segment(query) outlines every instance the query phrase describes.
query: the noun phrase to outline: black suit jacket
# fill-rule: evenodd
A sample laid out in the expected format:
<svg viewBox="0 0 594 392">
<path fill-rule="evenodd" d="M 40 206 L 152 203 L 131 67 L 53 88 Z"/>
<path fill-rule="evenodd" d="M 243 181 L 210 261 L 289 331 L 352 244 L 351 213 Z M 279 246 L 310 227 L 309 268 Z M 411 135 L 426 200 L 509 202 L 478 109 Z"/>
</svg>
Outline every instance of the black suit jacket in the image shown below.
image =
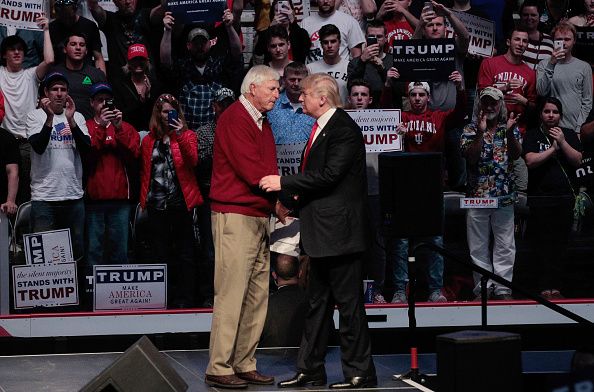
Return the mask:
<svg viewBox="0 0 594 392">
<path fill-rule="evenodd" d="M 367 190 L 364 140 L 360 128 L 343 109 L 337 109 L 316 139 L 311 147 L 303 172 L 296 175 L 281 177 L 281 186 L 284 192 L 299 195 L 301 227 L 301 244 L 306 254 L 316 258 L 336 256 L 365 251 L 369 242 L 369 228 L 367 208 Z"/>
</svg>

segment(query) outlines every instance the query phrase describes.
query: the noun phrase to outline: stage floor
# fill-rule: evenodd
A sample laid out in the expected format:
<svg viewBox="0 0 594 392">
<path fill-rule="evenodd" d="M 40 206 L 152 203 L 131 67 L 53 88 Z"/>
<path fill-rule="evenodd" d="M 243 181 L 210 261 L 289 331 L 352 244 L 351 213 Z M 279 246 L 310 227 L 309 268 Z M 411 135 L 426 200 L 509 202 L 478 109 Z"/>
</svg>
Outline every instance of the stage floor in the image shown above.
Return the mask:
<svg viewBox="0 0 594 392">
<path fill-rule="evenodd" d="M 80 354 L 67 354 L 11 356 L 0 357 L 0 392 L 29 392 L 34 391 L 63 392 L 78 391 L 103 370 L 117 359 L 121 353 L 84 353 Z M 406 373 L 410 369 L 409 355 L 374 355 L 379 383 L 377 387 L 367 390 L 408 392 L 417 391 L 432 391 L 431 379 L 425 386 L 408 381 L 394 380 L 393 375 Z M 161 351 L 173 367 L 189 386 L 188 391 L 217 391 L 217 388 L 209 388 L 204 382 L 204 373 L 208 360 L 208 350 Z M 261 372 L 275 376 L 277 381 L 288 378 L 293 375 L 297 348 L 284 348 L 282 349 L 259 349 L 257 353 L 258 367 Z M 522 352 L 523 373 L 558 373 L 568 371 L 572 351 L 558 352 Z M 342 380 L 338 348 L 332 346 L 328 351 L 326 368 L 329 383 Z M 436 354 L 419 354 L 419 367 L 423 373 L 431 375 L 436 373 Z M 278 390 L 275 386 L 250 386 L 248 390 L 252 392 Z M 329 390 L 319 387 L 299 388 L 298 390 L 323 391 Z"/>
</svg>

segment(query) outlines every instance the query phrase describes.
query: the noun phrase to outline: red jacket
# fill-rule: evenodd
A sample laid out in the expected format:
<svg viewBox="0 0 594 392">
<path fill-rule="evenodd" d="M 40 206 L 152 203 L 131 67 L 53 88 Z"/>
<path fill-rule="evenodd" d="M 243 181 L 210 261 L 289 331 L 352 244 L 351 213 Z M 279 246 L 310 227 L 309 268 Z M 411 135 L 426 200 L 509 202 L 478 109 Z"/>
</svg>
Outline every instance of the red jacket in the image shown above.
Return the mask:
<svg viewBox="0 0 594 392">
<path fill-rule="evenodd" d="M 185 130 L 179 137 L 173 132 L 169 135 L 170 139 L 170 147 L 173 159 L 175 172 L 177 177 L 187 206 L 189 210 L 203 203 L 203 199 L 200 192 L 194 170 L 198 162 L 198 149 L 196 133 L 190 130 Z M 152 170 L 152 162 L 151 160 L 154 144 L 156 140 L 154 132 L 150 132 L 142 141 L 141 152 L 141 176 L 140 203 L 143 209 L 146 207 L 146 203 Z"/>
<path fill-rule="evenodd" d="M 107 128 L 96 123 L 94 119 L 89 119 L 86 123 L 91 139 L 91 150 L 87 161 L 88 177 L 86 195 L 91 200 L 127 200 L 130 196 L 130 192 L 126 165 L 138 158 L 140 149 L 140 140 L 138 132 L 128 123 L 122 121 L 122 130 L 118 133 L 111 122 Z"/>
</svg>

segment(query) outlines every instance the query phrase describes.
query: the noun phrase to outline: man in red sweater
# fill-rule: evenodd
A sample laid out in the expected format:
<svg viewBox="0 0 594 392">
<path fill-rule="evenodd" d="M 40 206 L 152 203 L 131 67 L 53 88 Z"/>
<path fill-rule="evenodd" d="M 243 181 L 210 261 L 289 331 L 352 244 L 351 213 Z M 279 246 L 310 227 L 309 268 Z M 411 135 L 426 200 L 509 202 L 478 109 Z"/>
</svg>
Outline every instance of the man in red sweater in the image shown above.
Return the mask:
<svg viewBox="0 0 594 392">
<path fill-rule="evenodd" d="M 260 374 L 256 368 L 255 352 L 265 321 L 267 310 L 270 263 L 269 244 L 269 217 L 275 208 L 275 195 L 266 193 L 259 189 L 259 180 L 264 176 L 278 174 L 275 145 L 270 125 L 264 114 L 272 109 L 279 96 L 279 74 L 267 66 L 255 66 L 248 71 L 241 86 L 241 97 L 219 117 L 216 130 L 213 158 L 213 169 L 210 192 L 215 256 L 214 307 L 210 339 L 210 359 L 206 372 L 205 382 L 210 386 L 226 388 L 245 388 L 249 384 L 273 384 L 274 378 Z"/>
<path fill-rule="evenodd" d="M 94 84 L 89 90 L 91 106 L 95 116 L 86 122 L 91 138 L 91 150 L 87 157 L 88 180 L 86 189 L 87 259 L 89 266 L 101 264 L 127 264 L 128 225 L 130 209 L 130 192 L 126 166 L 138 158 L 140 150 L 140 140 L 138 132 L 129 124 L 122 120 L 122 112 L 108 103 L 110 99 L 113 104 L 113 91 L 109 84 L 103 82 Z"/>
</svg>

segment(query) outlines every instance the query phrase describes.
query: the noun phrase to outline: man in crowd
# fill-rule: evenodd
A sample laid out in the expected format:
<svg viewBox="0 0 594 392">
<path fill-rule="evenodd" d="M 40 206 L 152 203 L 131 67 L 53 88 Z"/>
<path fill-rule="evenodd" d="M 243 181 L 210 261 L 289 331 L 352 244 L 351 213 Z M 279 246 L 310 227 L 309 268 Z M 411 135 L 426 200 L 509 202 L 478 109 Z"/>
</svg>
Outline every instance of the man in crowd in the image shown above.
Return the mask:
<svg viewBox="0 0 594 392">
<path fill-rule="evenodd" d="M 384 50 L 386 43 L 386 28 L 382 22 L 376 20 L 368 22 L 366 29 L 366 34 L 367 42 L 360 56 L 351 60 L 348 66 L 348 75 L 349 81 L 356 79 L 363 79 L 369 83 L 374 102 L 379 102 L 382 90 L 385 82 L 387 70 L 393 66 L 393 58 L 391 53 L 386 53 Z M 394 92 L 394 97 L 399 93 Z"/>
<path fill-rule="evenodd" d="M 454 29 L 456 50 L 455 57 L 455 69 L 463 76 L 464 72 L 463 67 L 464 59 L 468 51 L 470 36 L 465 26 L 453 12 L 441 4 L 432 1 L 433 8 L 424 7 L 413 37 L 413 38 L 440 39 L 446 38 L 446 19 Z M 458 89 L 455 83 L 450 80 L 445 81 L 433 81 L 430 83 L 432 98 L 429 105 L 431 109 L 438 110 L 452 110 L 456 105 L 456 98 Z"/>
<path fill-rule="evenodd" d="M 291 47 L 287 30 L 284 26 L 277 25 L 269 27 L 267 35 L 268 39 L 268 47 L 267 47 L 270 59 L 267 65 L 277 71 L 282 78 L 285 68 L 291 61 L 289 58 L 289 52 Z"/>
<path fill-rule="evenodd" d="M 57 64 L 64 62 L 64 48 L 70 35 L 75 32 L 82 35 L 86 38 L 87 50 L 85 54 L 85 63 L 92 64 L 106 74 L 105 62 L 101 50 L 102 46 L 98 27 L 94 22 L 82 16 L 77 13 L 78 0 L 56 0 L 54 6 L 56 13 L 56 18 L 49 24 L 50 35 L 53 41 Z"/>
<path fill-rule="evenodd" d="M 273 108 L 267 115 L 269 121 L 272 129 L 276 144 L 289 144 L 293 143 L 306 142 L 309 136 L 310 131 L 315 121 L 313 118 L 303 113 L 302 103 L 298 100 L 302 92 L 300 84 L 303 79 L 308 75 L 308 69 L 304 64 L 296 62 L 292 62 L 285 67 L 283 81 L 284 90 L 280 95 Z"/>
<path fill-rule="evenodd" d="M 308 308 L 308 300 L 305 292 L 299 285 L 299 281 L 302 274 L 298 257 L 278 253 L 272 274 L 273 278 L 277 286 L 277 291 L 271 294 L 269 298 L 266 319 L 260 341 L 260 347 L 298 347 L 300 343 Z"/>
<path fill-rule="evenodd" d="M 302 173 L 281 177 L 277 175 L 264 176 L 260 181 L 260 187 L 268 192 L 282 191 L 299 199 L 301 226 L 301 242 L 303 250 L 310 258 L 310 270 L 308 291 L 309 301 L 309 310 L 297 360 L 298 372 L 294 377 L 278 384 L 282 388 L 300 387 L 309 384 L 318 386 L 326 384 L 325 359 L 329 329 L 336 304 L 341 318 L 340 339 L 342 366 L 345 381 L 329 385 L 331 389 L 360 388 L 375 387 L 377 382 L 363 300 L 362 281 L 362 256 L 369 244 L 369 229 L 366 202 L 365 148 L 360 128 L 343 110 L 339 109 L 340 103 L 338 88 L 335 79 L 326 74 L 313 74 L 303 80 L 301 100 L 304 112 L 317 119 L 302 158 Z"/>
<path fill-rule="evenodd" d="M 187 58 L 174 63 L 172 55 L 172 30 L 175 22 L 171 12 L 166 12 L 163 21 L 165 27 L 160 47 L 161 65 L 174 76 L 170 83 L 177 84 L 174 89 L 179 92 L 179 100 L 184 112 L 189 129 L 195 129 L 214 120 L 214 112 L 211 104 L 214 94 L 223 86 L 228 87 L 234 90 L 237 86 L 238 77 L 242 74 L 241 45 L 238 35 L 233 26 L 233 13 L 227 9 L 223 15 L 222 21 L 229 37 L 230 51 L 229 55 L 215 54 L 216 44 L 213 48 L 211 37 L 207 31 L 198 27 L 191 29 L 187 36 Z"/>
<path fill-rule="evenodd" d="M 342 103 L 346 102 L 347 94 L 348 96 L 347 86 L 348 76 L 347 78 L 348 66 L 348 60 L 344 58 L 340 57 L 339 51 L 341 43 L 341 35 L 339 30 L 335 25 L 330 24 L 322 26 L 318 33 L 323 52 L 323 59 L 308 64 L 308 69 L 310 74 L 321 73 L 325 73 L 333 77 L 336 81 L 339 87 L 339 91 Z"/>
<path fill-rule="evenodd" d="M 0 69 L 0 88 L 4 96 L 5 114 L 1 126 L 17 138 L 21 159 L 19 169 L 20 178 L 17 204 L 30 200 L 31 191 L 30 187 L 31 147 L 27 139 L 26 117 L 28 113 L 36 108 L 39 82 L 45 75 L 50 65 L 55 59 L 48 27 L 48 20 L 42 16 L 36 20 L 39 27 L 43 29 L 44 44 L 43 49 L 44 59 L 37 66 L 25 69 L 23 66 L 24 56 L 27 51 L 27 45 L 21 37 L 15 35 L 5 38 L 0 45 L 1 64 Z"/>
<path fill-rule="evenodd" d="M 510 114 L 509 119 L 506 112 L 503 91 L 490 86 L 483 89 L 479 95 L 480 101 L 473 116 L 477 120 L 466 126 L 461 139 L 461 148 L 469 166 L 468 171 L 469 176 L 467 197 L 497 199 L 497 208 L 468 209 L 467 214 L 467 237 L 471 258 L 474 264 L 486 269 L 507 280 L 512 282 L 515 257 L 514 221 L 514 198 L 510 175 L 510 162 L 518 158 L 522 150 L 519 130 L 516 124 L 517 116 Z M 490 280 L 487 285 L 489 298 L 505 300 L 512 299 L 511 292 L 508 288 Z M 481 274 L 474 273 L 475 295 L 479 296 L 481 288 L 480 283 Z M 492 252 L 490 246 L 491 234 L 494 238 Z"/>
<path fill-rule="evenodd" d="M 87 161 L 88 176 L 86 190 L 87 201 L 86 205 L 87 239 L 87 264 L 91 266 L 102 264 L 126 264 L 128 259 L 127 255 L 128 239 L 128 224 L 130 212 L 130 193 L 127 166 L 139 157 L 140 141 L 138 132 L 129 124 L 122 120 L 122 112 L 109 102 L 113 103 L 113 91 L 111 85 L 104 83 L 97 83 L 90 87 L 91 104 L 94 114 L 93 118 L 87 120 L 86 124 L 92 141 L 91 148 Z"/>
<path fill-rule="evenodd" d="M 478 92 L 488 86 L 496 87 L 503 92 L 507 111 L 508 114 L 520 115 L 520 128 L 524 132 L 526 123 L 523 115 L 526 111 L 534 108 L 536 104 L 536 76 L 534 71 L 527 65 L 523 62 L 523 56 L 528 45 L 529 41 L 529 35 L 523 28 L 519 27 L 510 32 L 507 42 L 508 49 L 505 54 L 483 60 L 479 70 L 478 81 Z"/>
<path fill-rule="evenodd" d="M 365 40 L 362 30 L 357 21 L 351 16 L 335 9 L 336 0 L 320 0 L 318 3 L 318 14 L 313 13 L 302 21 L 301 25 L 309 34 L 312 44 L 307 60 L 308 64 L 322 59 L 323 55 L 321 41 L 319 34 L 319 30 L 323 25 L 333 24 L 338 28 L 340 33 L 339 56 L 348 62 L 349 56 L 353 58 L 360 56 L 361 52 L 361 46 Z"/>
<path fill-rule="evenodd" d="M 72 241 L 73 255 L 76 261 L 83 257 L 84 212 L 81 155 L 90 151 L 91 142 L 84 118 L 76 109 L 74 102 L 68 94 L 68 80 L 62 73 L 54 72 L 46 76 L 43 83 L 45 97 L 40 100 L 40 108 L 29 112 L 26 121 L 27 135 L 33 151 L 31 155 L 31 230 L 35 232 L 69 228 Z"/>
<path fill-rule="evenodd" d="M 427 82 L 411 82 L 408 87 L 408 96 L 412 110 L 402 112 L 402 122 L 399 126 L 398 133 L 404 136 L 403 149 L 407 152 L 443 152 L 447 133 L 452 131 L 463 119 L 465 114 L 465 99 L 462 78 L 459 72 L 454 71 L 449 79 L 457 86 L 456 108 L 446 111 L 428 109 L 432 90 Z M 403 238 L 392 238 L 387 241 L 387 252 L 393 262 L 394 284 L 396 289 L 392 303 L 407 303 L 406 284 L 408 278 L 407 263 L 409 247 L 409 239 Z M 428 251 L 423 253 L 427 260 L 428 302 L 443 302 L 447 301 L 446 297 L 442 294 L 444 265 L 442 256 L 438 252 Z M 425 239 L 413 238 L 414 241 L 425 240 L 442 247 L 443 241 L 443 236 L 436 236 Z"/>
<path fill-rule="evenodd" d="M 566 22 L 560 22 L 552 31 L 554 41 L 563 41 L 563 47 L 555 49 L 549 59 L 541 61 L 537 67 L 537 91 L 540 96 L 553 96 L 561 101 L 563 109 L 563 115 L 559 124 L 560 127 L 572 129 L 578 132 L 581 126 L 585 121 L 592 107 L 592 70 L 590 64 L 576 58 L 572 55 L 572 50 L 575 44 L 577 32 L 574 26 Z"/>
<path fill-rule="evenodd" d="M 87 37 L 81 34 L 76 32 L 67 36 L 63 50 L 64 56 L 64 63 L 57 64 L 51 68 L 51 72 L 59 72 L 66 76 L 69 86 L 69 95 L 75 103 L 78 112 L 82 114 L 86 119 L 90 119 L 95 115 L 91 105 L 90 89 L 93 84 L 106 81 L 105 75 L 100 69 L 96 68 L 85 61 L 87 53 Z"/>
<path fill-rule="evenodd" d="M 520 7 L 519 11 L 520 19 L 520 23 L 527 31 L 529 40 L 528 45 L 522 56 L 524 63 L 534 70 L 540 61 L 550 58 L 553 51 L 553 41 L 551 36 L 539 30 L 541 12 L 538 0 L 525 0 Z"/>
<path fill-rule="evenodd" d="M 279 95 L 279 74 L 267 66 L 255 66 L 248 71 L 242 84 L 240 99 L 229 107 L 219 118 L 216 131 L 210 196 L 211 200 L 213 232 L 215 248 L 215 293 L 210 345 L 210 359 L 206 372 L 205 382 L 211 386 L 227 388 L 243 388 L 249 384 L 273 384 L 274 378 L 260 374 L 256 367 L 255 353 L 265 320 L 267 308 L 270 263 L 269 242 L 269 217 L 275 207 L 275 198 L 257 189 L 260 178 L 278 172 L 274 139 L 265 113 L 272 109 Z"/>
</svg>

